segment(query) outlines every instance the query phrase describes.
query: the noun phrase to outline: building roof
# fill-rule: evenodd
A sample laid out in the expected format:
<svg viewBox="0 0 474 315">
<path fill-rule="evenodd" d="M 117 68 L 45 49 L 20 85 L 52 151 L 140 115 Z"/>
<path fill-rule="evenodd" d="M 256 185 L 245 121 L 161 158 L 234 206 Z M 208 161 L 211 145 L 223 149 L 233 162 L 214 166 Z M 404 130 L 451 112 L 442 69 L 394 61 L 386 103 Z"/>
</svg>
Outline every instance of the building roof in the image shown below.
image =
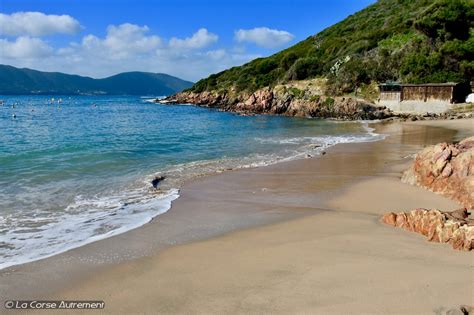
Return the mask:
<svg viewBox="0 0 474 315">
<path fill-rule="evenodd" d="M 452 82 L 442 83 L 434 83 L 416 84 L 407 84 L 397 83 L 393 82 L 395 83 L 387 83 L 379 84 L 379 86 L 391 86 L 410 87 L 415 87 L 436 86 L 442 87 L 443 86 L 455 86 L 459 84 L 459 83 Z"/>
<path fill-rule="evenodd" d="M 455 86 L 459 84 L 460 83 L 449 82 L 447 83 L 435 83 L 417 84 L 401 84 L 401 86 L 406 87 L 415 87 L 432 86 Z"/>
</svg>

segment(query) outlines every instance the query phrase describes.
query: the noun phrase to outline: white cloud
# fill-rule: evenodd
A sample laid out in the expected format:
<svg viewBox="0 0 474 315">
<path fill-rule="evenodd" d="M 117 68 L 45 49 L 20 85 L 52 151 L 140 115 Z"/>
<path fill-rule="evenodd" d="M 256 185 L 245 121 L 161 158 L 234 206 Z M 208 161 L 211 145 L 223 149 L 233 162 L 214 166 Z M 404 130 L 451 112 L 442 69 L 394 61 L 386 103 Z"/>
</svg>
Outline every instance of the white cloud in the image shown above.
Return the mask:
<svg viewBox="0 0 474 315">
<path fill-rule="evenodd" d="M 49 55 L 53 53 L 53 48 L 46 43 L 40 39 L 36 38 L 24 37 L 18 37 L 15 41 L 11 41 L 4 39 L 0 39 L 0 60 L 9 59 L 24 59 L 41 58 Z"/>
<path fill-rule="evenodd" d="M 107 58 L 118 59 L 124 59 L 134 55 L 145 54 L 153 52 L 161 45 L 162 41 L 158 36 L 152 35 L 147 35 L 150 29 L 146 26 L 140 26 L 128 23 L 127 23 L 116 26 L 112 25 L 108 26 L 106 37 L 101 39 L 93 35 L 88 35 L 83 38 L 80 45 L 74 44 L 72 46 L 86 51 L 92 54 L 101 55 Z"/>
<path fill-rule="evenodd" d="M 225 49 L 219 49 L 215 50 L 208 51 L 205 53 L 206 55 L 207 56 L 214 60 L 219 60 L 225 58 L 227 55 L 227 53 Z"/>
<path fill-rule="evenodd" d="M 117 26 L 109 26 L 107 30 L 107 36 L 104 42 L 105 46 L 114 51 L 126 50 L 141 53 L 149 52 L 157 48 L 161 43 L 161 39 L 157 36 L 153 35 L 149 36 L 145 34 L 149 32 L 149 28 L 146 26 L 141 26 L 143 27 L 127 23 Z"/>
<path fill-rule="evenodd" d="M 205 49 L 210 45 L 218 40 L 218 36 L 202 28 L 188 38 L 173 38 L 167 41 L 152 33 L 148 27 L 126 23 L 119 25 L 110 25 L 107 29 L 105 36 L 100 37 L 93 34 L 85 35 L 77 41 L 64 46 L 54 48 L 41 39 L 25 36 L 12 40 L 0 38 L 0 63 L 4 63 L 19 67 L 26 67 L 44 71 L 56 71 L 100 78 L 127 71 L 139 71 L 168 73 L 188 80 L 195 81 L 213 73 L 218 72 L 233 66 L 240 65 L 260 56 L 255 54 L 249 54 L 243 48 L 238 50 L 227 50 L 222 48 Z"/>
<path fill-rule="evenodd" d="M 259 46 L 266 48 L 274 48 L 279 47 L 293 40 L 294 36 L 290 33 L 286 31 L 271 29 L 264 27 L 257 27 L 259 28 L 247 29 L 248 30 L 240 29 L 235 32 L 235 40 L 238 42 L 250 42 L 254 43 Z"/>
<path fill-rule="evenodd" d="M 20 36 L 24 35 L 35 36 L 42 36 L 60 33 L 67 34 L 74 34 L 81 30 L 81 26 L 80 23 L 69 15 L 49 15 L 39 12 L 17 12 L 10 15 L 0 13 L 0 34 L 10 36 Z"/>
<path fill-rule="evenodd" d="M 190 37 L 183 39 L 172 37 L 169 43 L 170 48 L 175 49 L 198 49 L 206 47 L 218 41 L 218 35 L 211 33 L 205 28 L 201 28 L 195 33 Z"/>
</svg>

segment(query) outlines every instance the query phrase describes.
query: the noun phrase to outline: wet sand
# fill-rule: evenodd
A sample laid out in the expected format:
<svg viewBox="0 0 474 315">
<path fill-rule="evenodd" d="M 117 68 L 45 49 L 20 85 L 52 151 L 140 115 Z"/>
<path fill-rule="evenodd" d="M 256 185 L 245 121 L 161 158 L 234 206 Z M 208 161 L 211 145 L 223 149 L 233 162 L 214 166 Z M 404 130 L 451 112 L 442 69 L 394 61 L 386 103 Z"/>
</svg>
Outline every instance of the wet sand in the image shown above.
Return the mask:
<svg viewBox="0 0 474 315">
<path fill-rule="evenodd" d="M 458 120 L 455 124 L 451 122 L 433 122 L 436 127 L 413 123 L 378 126 L 377 131 L 390 135 L 386 140 L 372 143 L 339 145 L 330 149 L 325 156 L 248 170 L 240 170 L 198 179 L 184 186 L 178 199 L 169 212 L 143 227 L 115 237 L 88 245 L 48 259 L 7 269 L 1 273 L 0 293 L 7 298 L 35 298 L 104 299 L 107 313 L 297 313 L 394 313 L 431 313 L 444 307 L 454 307 L 460 304 L 474 304 L 474 257 L 472 253 L 454 251 L 448 245 L 429 243 L 422 236 L 379 224 L 380 215 L 384 212 L 436 207 L 447 210 L 460 207 L 455 202 L 417 187 L 400 183 L 400 173 L 409 163 L 413 154 L 426 145 L 474 134 L 474 120 Z"/>
</svg>

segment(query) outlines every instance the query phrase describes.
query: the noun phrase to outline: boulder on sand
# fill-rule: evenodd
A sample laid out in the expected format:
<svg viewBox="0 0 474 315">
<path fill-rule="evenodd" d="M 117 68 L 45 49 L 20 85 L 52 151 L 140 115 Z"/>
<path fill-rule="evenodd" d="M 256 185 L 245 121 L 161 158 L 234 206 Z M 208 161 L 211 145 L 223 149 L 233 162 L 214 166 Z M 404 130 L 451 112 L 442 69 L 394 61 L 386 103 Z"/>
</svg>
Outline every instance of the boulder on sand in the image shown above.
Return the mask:
<svg viewBox="0 0 474 315">
<path fill-rule="evenodd" d="M 469 209 L 474 209 L 474 137 L 469 137 L 456 144 L 441 143 L 433 146 L 429 146 L 416 155 L 414 163 L 408 170 L 403 173 L 402 180 L 403 182 L 424 187 L 432 191 L 449 197 L 459 202 L 465 207 Z"/>
<path fill-rule="evenodd" d="M 450 212 L 444 212 L 436 209 L 430 210 L 419 208 L 408 212 L 392 213 L 394 212 L 387 213 L 382 217 L 381 221 L 386 224 L 396 227 L 402 228 L 406 230 L 419 233 L 427 237 L 429 241 L 451 244 L 454 249 L 469 251 L 473 249 L 474 245 L 474 220 L 469 219 L 469 214 L 466 209 L 461 209 Z"/>
</svg>

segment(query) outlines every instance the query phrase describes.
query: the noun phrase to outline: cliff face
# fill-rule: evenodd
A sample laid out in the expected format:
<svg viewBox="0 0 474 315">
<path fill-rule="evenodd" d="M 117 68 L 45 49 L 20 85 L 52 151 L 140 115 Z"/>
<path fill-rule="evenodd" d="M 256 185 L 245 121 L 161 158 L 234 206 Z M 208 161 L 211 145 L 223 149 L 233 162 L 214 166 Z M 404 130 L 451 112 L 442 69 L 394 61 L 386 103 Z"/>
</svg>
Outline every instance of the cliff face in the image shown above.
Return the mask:
<svg viewBox="0 0 474 315">
<path fill-rule="evenodd" d="M 470 209 L 474 209 L 474 137 L 470 137 L 456 144 L 441 143 L 434 146 L 427 147 L 417 155 L 413 164 L 408 170 L 403 173 L 402 180 L 403 182 L 424 187 L 430 190 L 447 196 L 458 201 L 466 207 Z"/>
<path fill-rule="evenodd" d="M 273 88 L 265 88 L 258 90 L 253 93 L 242 93 L 206 91 L 201 93 L 189 92 L 183 92 L 175 95 L 167 101 L 175 103 L 189 103 L 202 106 L 219 108 L 223 110 L 244 113 L 256 113 L 260 114 L 264 113 L 291 116 L 333 118 L 349 120 L 370 119 L 381 119 L 392 117 L 393 113 L 384 107 L 377 106 L 364 100 L 351 97 L 329 97 L 324 95 L 324 89 L 319 86 L 307 86 L 301 87 L 301 83 L 295 84 L 280 85 Z"/>
</svg>

